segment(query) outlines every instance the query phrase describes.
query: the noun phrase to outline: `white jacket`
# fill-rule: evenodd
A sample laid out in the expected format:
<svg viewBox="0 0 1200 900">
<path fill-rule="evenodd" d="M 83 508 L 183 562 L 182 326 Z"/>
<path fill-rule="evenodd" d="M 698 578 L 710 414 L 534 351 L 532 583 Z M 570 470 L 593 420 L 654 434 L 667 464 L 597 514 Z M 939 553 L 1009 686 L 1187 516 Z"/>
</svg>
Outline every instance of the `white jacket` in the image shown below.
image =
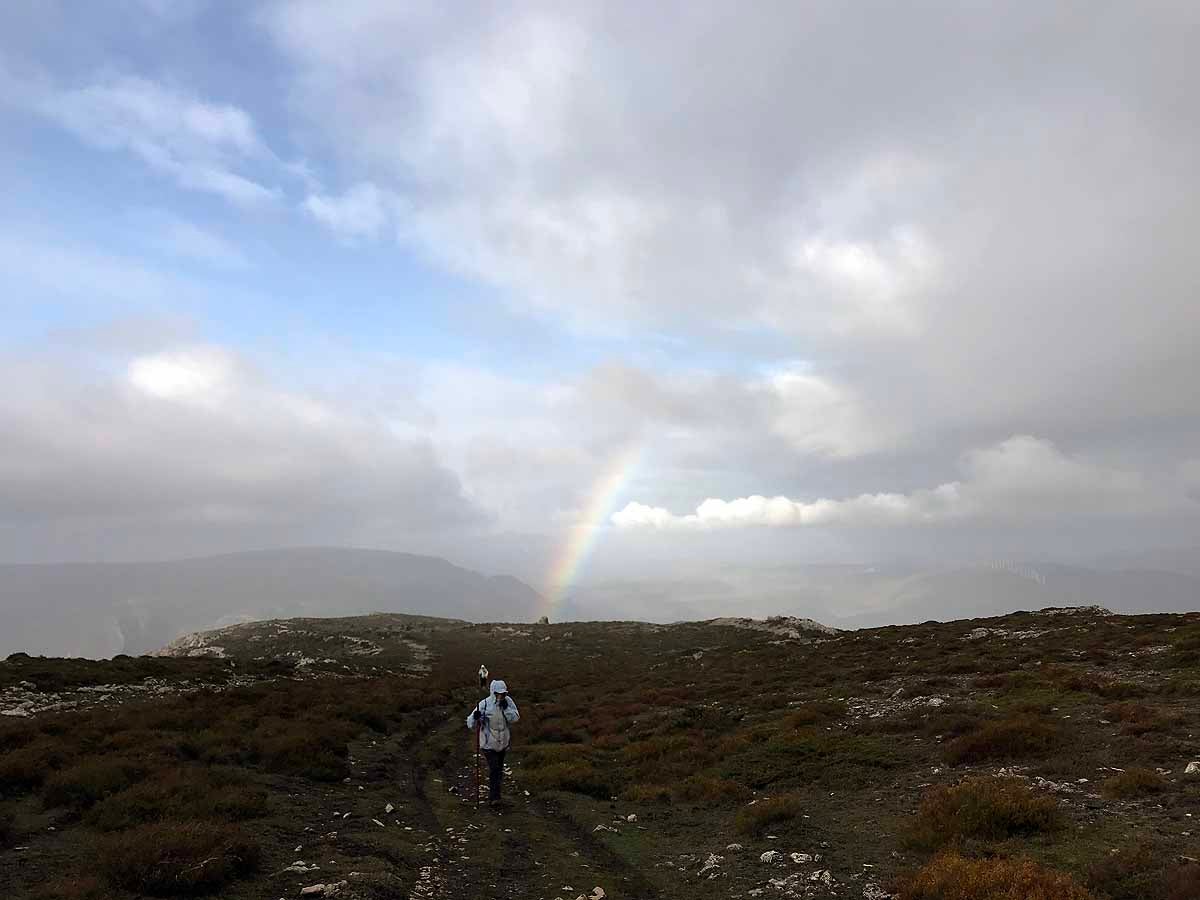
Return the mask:
<svg viewBox="0 0 1200 900">
<path fill-rule="evenodd" d="M 519 713 L 514 700 L 508 696 L 506 707 L 501 709 L 496 695 L 507 692 L 507 685 L 501 680 L 495 680 L 490 684 L 491 694 L 479 703 L 466 720 L 466 727 L 472 731 L 479 722 L 482 726 L 480 732 L 480 748 L 486 750 L 504 750 L 509 746 L 511 738 L 509 725 L 519 720 Z"/>
</svg>

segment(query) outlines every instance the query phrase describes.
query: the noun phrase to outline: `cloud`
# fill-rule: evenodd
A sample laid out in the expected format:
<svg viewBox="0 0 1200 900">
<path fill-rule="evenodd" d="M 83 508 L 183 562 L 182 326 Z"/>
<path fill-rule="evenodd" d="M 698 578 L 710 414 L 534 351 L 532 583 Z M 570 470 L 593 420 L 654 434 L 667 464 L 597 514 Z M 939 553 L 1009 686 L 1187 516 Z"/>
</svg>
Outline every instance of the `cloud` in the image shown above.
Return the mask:
<svg viewBox="0 0 1200 900">
<path fill-rule="evenodd" d="M 1091 22 L 1087 42 L 1065 40 L 1056 11 L 1033 7 L 1007 17 L 878 6 L 856 12 L 798 6 L 745 15 L 682 2 L 653 17 L 608 5 L 481 7 L 472 15 L 356 0 L 331 8 L 319 2 L 273 4 L 260 19 L 291 68 L 294 108 L 308 118 L 311 136 L 354 177 L 405 197 L 400 242 L 450 270 L 501 288 L 514 307 L 586 334 L 640 334 L 650 329 L 723 350 L 764 331 L 792 345 L 785 357 L 807 360 L 808 372 L 866 411 L 816 439 L 786 427 L 788 437 L 838 456 L 892 451 L 894 429 L 923 436 L 1034 433 L 1073 438 L 1130 420 L 1155 424 L 1200 413 L 1191 348 L 1200 342 L 1200 315 L 1191 301 L 1197 268 L 1186 238 L 1199 228 L 1200 184 L 1191 167 L 1200 129 L 1173 104 L 1191 67 L 1178 7 L 1119 13 Z M 868 426 L 883 409 L 898 423 L 872 439 Z M 391 235 L 368 213 L 362 233 Z"/>
<path fill-rule="evenodd" d="M 874 493 L 838 500 L 795 501 L 783 496 L 767 497 L 756 495 L 732 500 L 706 499 L 693 514 L 676 515 L 663 508 L 632 501 L 610 518 L 620 528 L 695 529 L 759 526 L 774 527 L 821 526 L 898 526 L 1009 518 L 1015 520 L 1100 515 L 1135 516 L 1164 511 L 1183 502 L 1179 497 L 1166 498 L 1138 473 L 1107 467 L 1062 454 L 1052 443 L 1030 436 L 1015 436 L 996 445 L 969 453 L 964 460 L 964 479 L 909 493 Z"/>
<path fill-rule="evenodd" d="M 279 535 L 354 535 L 364 531 L 393 537 L 480 526 L 486 515 L 465 497 L 457 476 L 440 462 L 429 440 L 398 437 L 368 409 L 345 397 L 325 396 L 274 382 L 229 348 L 204 344 L 178 345 L 122 356 L 99 345 L 86 355 L 75 338 L 71 347 L 72 367 L 60 365 L 54 349 L 3 361 L 0 372 L 8 383 L 21 383 L 23 389 L 0 398 L 0 436 L 6 448 L 0 471 L 0 521 L 66 533 L 114 528 L 126 535 L 185 528 L 210 540 L 236 526 L 240 540 L 257 533 L 257 546 Z"/>
<path fill-rule="evenodd" d="M 389 224 L 393 224 L 398 205 L 396 200 L 385 193 L 372 183 L 366 182 L 352 186 L 342 195 L 310 194 L 302 204 L 304 210 L 314 219 L 342 237 L 348 239 L 377 237 L 383 233 Z"/>
<path fill-rule="evenodd" d="M 71 88 L 40 87 L 25 98 L 33 108 L 86 143 L 101 150 L 129 153 L 151 168 L 174 178 L 184 189 L 216 194 L 235 204 L 250 207 L 268 205 L 282 199 L 280 189 L 267 186 L 237 170 L 251 161 L 272 158 L 247 111 L 233 105 L 209 102 L 146 78 L 123 75 L 105 75 L 84 86 Z"/>
</svg>

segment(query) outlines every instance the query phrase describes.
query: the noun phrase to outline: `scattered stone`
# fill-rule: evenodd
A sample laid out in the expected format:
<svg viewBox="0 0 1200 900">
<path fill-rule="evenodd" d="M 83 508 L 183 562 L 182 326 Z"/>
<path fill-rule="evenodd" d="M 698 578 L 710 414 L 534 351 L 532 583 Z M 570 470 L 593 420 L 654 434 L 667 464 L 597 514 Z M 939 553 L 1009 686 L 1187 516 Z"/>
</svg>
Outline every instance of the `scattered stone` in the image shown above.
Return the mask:
<svg viewBox="0 0 1200 900">
<path fill-rule="evenodd" d="M 298 860 L 281 870 L 284 872 L 301 873 L 300 874 L 319 870 L 321 867 L 315 864 L 309 865 L 303 860 Z"/>
<path fill-rule="evenodd" d="M 372 818 L 372 822 L 382 828 L 386 827 L 383 822 L 382 822 L 378 819 L 377 819 Z"/>
<path fill-rule="evenodd" d="M 726 846 L 726 851 L 731 853 L 735 853 L 743 851 L 743 845 L 736 843 L 731 843 Z"/>
<path fill-rule="evenodd" d="M 626 818 L 626 822 L 633 823 L 637 822 L 637 814 L 630 814 Z"/>
<path fill-rule="evenodd" d="M 805 864 L 811 862 L 813 859 L 812 854 L 795 852 L 790 855 L 791 860 L 796 864 Z"/>
<path fill-rule="evenodd" d="M 760 855 L 760 862 L 770 864 L 783 860 L 784 856 L 780 851 L 772 850 L 768 850 Z"/>
<path fill-rule="evenodd" d="M 395 808 L 392 803 L 388 803 L 385 807 L 385 814 L 389 814 L 393 812 Z"/>
<path fill-rule="evenodd" d="M 862 894 L 863 900 L 897 900 L 898 895 L 890 893 L 885 890 L 879 885 L 871 881 L 864 885 Z"/>
<path fill-rule="evenodd" d="M 1184 774 L 1187 775 L 1196 775 L 1200 774 L 1200 761 L 1191 761 L 1186 766 Z"/>
</svg>

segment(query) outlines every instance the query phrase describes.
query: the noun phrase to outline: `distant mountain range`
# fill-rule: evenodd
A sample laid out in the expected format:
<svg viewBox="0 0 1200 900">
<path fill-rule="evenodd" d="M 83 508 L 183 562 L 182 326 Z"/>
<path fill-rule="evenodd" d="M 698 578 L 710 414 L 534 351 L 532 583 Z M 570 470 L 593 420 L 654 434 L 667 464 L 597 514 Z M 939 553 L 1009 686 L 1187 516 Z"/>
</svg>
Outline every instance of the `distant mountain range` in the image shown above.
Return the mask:
<svg viewBox="0 0 1200 900">
<path fill-rule="evenodd" d="M 683 621 L 733 615 L 760 617 L 783 615 L 808 617 L 842 629 L 1004 615 L 1016 611 L 1062 606 L 1099 606 L 1124 613 L 1200 611 L 1200 573 L 1128 565 L 1136 560 L 1108 560 L 1093 567 L 1019 561 L 953 566 L 901 564 L 821 564 L 765 567 L 731 567 L 712 578 L 632 579 L 583 585 L 570 594 L 559 616 L 576 619 L 617 618 L 648 618 L 654 621 Z M 1163 557 L 1178 565 L 1190 558 L 1182 551 Z"/>
<path fill-rule="evenodd" d="M 478 622 L 529 622 L 546 607 L 537 591 L 516 577 L 483 575 L 436 557 L 384 551 L 337 548 L 295 548 L 154 563 L 0 565 L 0 657 L 16 651 L 50 655 L 107 656 L 155 651 L 181 635 L 241 622 L 302 616 L 323 617 L 389 612 L 439 616 Z M 1098 606 L 1122 613 L 1200 611 L 1200 554 L 1183 551 L 1106 559 L 1088 567 L 1019 561 L 941 567 L 907 564 L 728 567 L 706 577 L 634 578 L 580 585 L 557 610 L 556 620 L 634 619 L 654 622 L 691 621 L 727 616 L 801 616 L 843 629 L 992 616 L 1056 606 Z"/>
<path fill-rule="evenodd" d="M 301 616 L 340 616 L 377 612 L 398 612 L 485 621 L 528 621 L 540 614 L 541 596 L 527 584 L 510 576 L 487 576 L 454 565 L 441 558 L 383 551 L 336 548 L 295 548 L 153 563 L 0 565 L 0 657 L 19 650 L 33 654 L 103 657 L 120 653 L 137 654 L 156 650 L 182 634 L 244 621 Z"/>
</svg>

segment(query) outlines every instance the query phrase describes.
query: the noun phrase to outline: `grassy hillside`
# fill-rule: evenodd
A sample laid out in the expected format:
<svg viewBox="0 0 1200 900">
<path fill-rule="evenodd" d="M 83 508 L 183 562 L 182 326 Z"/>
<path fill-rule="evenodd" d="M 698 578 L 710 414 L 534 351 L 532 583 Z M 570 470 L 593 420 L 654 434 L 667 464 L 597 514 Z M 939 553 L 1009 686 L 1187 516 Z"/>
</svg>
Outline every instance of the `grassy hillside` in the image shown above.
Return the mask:
<svg viewBox="0 0 1200 900">
<path fill-rule="evenodd" d="M 1200 754 L 1200 614 L 1127 617 L 1087 613 L 1025 613 L 994 619 L 829 634 L 699 623 L 665 626 L 624 623 L 493 626 L 394 616 L 260 623 L 202 636 L 175 651 L 207 656 L 86 662 L 13 658 L 0 666 L 0 778 L 0 881 L 12 897 L 290 897 L 321 883 L 320 897 L 590 897 L 598 885 L 611 898 L 695 897 L 1115 898 L 1178 899 L 1200 897 L 1200 778 L 1183 772 Z M 473 766 L 463 719 L 478 696 L 474 673 L 481 661 L 508 682 L 522 713 L 510 759 L 509 806 L 496 812 L 472 803 Z M 89 697 L 72 709 L 40 709 Z"/>
</svg>

